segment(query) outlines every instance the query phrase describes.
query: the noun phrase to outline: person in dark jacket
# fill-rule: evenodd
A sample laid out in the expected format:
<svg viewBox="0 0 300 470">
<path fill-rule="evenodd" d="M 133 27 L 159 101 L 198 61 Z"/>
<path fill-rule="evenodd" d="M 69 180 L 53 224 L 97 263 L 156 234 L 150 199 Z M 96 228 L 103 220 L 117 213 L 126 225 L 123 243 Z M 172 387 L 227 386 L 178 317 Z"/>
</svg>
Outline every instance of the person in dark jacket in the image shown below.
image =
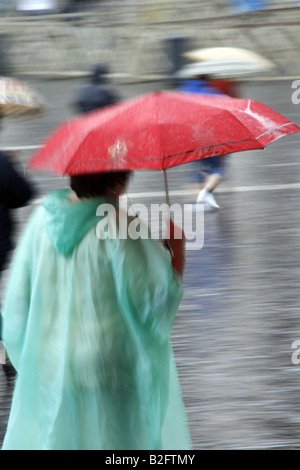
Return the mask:
<svg viewBox="0 0 300 470">
<path fill-rule="evenodd" d="M 25 206 L 32 197 L 34 192 L 32 187 L 27 180 L 20 175 L 13 165 L 10 155 L 0 151 L 0 280 L 9 258 L 9 255 L 13 247 L 12 237 L 13 231 L 12 210 Z M 2 365 L 6 378 L 8 390 L 13 389 L 16 372 L 7 357 Z M 2 338 L 2 317 L 0 312 L 0 342 Z"/>
<path fill-rule="evenodd" d="M 3 152 L 0 152 L 0 276 L 5 268 L 9 254 L 12 248 L 12 233 L 13 225 L 11 215 L 11 210 L 25 206 L 32 197 L 33 195 L 33 189 L 26 179 L 19 174 L 12 163 L 9 155 Z"/>
<path fill-rule="evenodd" d="M 25 206 L 32 197 L 33 195 L 33 189 L 26 179 L 21 176 L 15 168 L 8 153 L 0 152 L 0 279 L 8 261 L 9 255 L 13 247 L 12 238 L 13 231 L 12 210 Z M 0 341 L 1 339 L 1 313 L 0 315 Z"/>
<path fill-rule="evenodd" d="M 92 71 L 88 84 L 83 86 L 79 91 L 78 97 L 76 99 L 74 104 L 77 110 L 81 113 L 85 113 L 90 112 L 115 103 L 118 101 L 116 94 L 112 87 L 107 82 L 106 76 L 108 72 L 108 67 L 105 63 L 100 63 L 95 65 Z"/>
</svg>

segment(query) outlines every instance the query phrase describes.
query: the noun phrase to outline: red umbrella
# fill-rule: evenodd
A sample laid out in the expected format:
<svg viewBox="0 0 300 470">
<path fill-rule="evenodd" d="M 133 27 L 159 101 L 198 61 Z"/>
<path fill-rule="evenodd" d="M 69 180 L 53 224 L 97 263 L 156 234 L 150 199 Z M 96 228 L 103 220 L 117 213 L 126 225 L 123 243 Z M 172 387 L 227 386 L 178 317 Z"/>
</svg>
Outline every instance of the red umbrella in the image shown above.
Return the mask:
<svg viewBox="0 0 300 470">
<path fill-rule="evenodd" d="M 118 170 L 147 169 L 155 169 L 164 170 L 170 167 L 206 157 L 251 149 L 259 149 L 285 135 L 300 131 L 299 127 L 274 110 L 255 100 L 236 99 L 222 96 L 205 96 L 197 94 L 178 92 L 160 91 L 139 96 L 86 115 L 81 115 L 61 125 L 48 139 L 42 147 L 32 158 L 30 164 L 32 168 L 46 169 L 65 175 L 69 175 Z"/>
</svg>

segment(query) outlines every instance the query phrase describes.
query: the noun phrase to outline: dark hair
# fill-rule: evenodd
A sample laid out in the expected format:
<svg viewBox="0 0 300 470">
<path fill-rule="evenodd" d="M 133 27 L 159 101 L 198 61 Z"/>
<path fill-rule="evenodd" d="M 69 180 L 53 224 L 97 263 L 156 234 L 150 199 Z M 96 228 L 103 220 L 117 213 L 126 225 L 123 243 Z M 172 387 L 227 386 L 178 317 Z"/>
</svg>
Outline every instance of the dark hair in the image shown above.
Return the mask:
<svg viewBox="0 0 300 470">
<path fill-rule="evenodd" d="M 79 175 L 71 176 L 71 187 L 76 194 L 80 198 L 88 198 L 101 196 L 105 196 L 109 190 L 113 190 L 118 184 L 126 185 L 130 175 L 131 171 L 120 171 L 118 172 L 110 172 L 90 174 Z"/>
</svg>

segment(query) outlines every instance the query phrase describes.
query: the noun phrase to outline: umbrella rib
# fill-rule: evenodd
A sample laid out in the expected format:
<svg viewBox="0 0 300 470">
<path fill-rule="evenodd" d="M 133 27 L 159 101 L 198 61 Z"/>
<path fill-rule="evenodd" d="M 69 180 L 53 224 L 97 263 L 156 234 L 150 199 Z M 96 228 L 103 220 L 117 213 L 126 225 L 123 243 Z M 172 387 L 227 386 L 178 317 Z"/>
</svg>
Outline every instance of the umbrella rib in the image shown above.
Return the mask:
<svg viewBox="0 0 300 470">
<path fill-rule="evenodd" d="M 290 123 L 286 123 L 268 130 L 257 137 L 246 139 L 239 140 L 226 142 L 224 143 L 206 146 L 205 147 L 201 147 L 191 150 L 182 152 L 175 154 L 173 154 L 162 158 L 170 158 L 188 153 L 196 152 L 204 149 L 220 147 L 226 145 L 234 144 L 244 142 L 259 140 L 262 137 L 274 131 L 286 126 L 291 125 L 295 125 L 293 124 L 295 123 L 291 122 Z M 161 157 L 154 157 L 155 159 L 159 159 Z M 150 160 L 153 157 L 149 157 Z"/>
</svg>

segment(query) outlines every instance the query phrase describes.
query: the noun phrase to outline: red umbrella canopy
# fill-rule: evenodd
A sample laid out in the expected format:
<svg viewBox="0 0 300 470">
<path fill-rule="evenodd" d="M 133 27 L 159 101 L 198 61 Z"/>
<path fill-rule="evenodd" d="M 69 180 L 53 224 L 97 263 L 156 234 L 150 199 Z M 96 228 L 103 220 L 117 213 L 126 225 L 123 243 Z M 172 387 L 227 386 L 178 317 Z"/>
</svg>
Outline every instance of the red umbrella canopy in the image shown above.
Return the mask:
<svg viewBox="0 0 300 470">
<path fill-rule="evenodd" d="M 42 147 L 32 158 L 30 164 L 32 168 L 49 170 L 70 175 L 118 170 L 151 169 L 163 170 L 173 166 L 214 155 L 223 154 L 252 149 L 260 149 L 283 136 L 300 131 L 298 126 L 271 108 L 255 100 L 236 99 L 224 96 L 211 96 L 180 92 L 160 91 L 136 97 L 85 115 L 76 117 L 60 126 L 46 141 Z"/>
</svg>

